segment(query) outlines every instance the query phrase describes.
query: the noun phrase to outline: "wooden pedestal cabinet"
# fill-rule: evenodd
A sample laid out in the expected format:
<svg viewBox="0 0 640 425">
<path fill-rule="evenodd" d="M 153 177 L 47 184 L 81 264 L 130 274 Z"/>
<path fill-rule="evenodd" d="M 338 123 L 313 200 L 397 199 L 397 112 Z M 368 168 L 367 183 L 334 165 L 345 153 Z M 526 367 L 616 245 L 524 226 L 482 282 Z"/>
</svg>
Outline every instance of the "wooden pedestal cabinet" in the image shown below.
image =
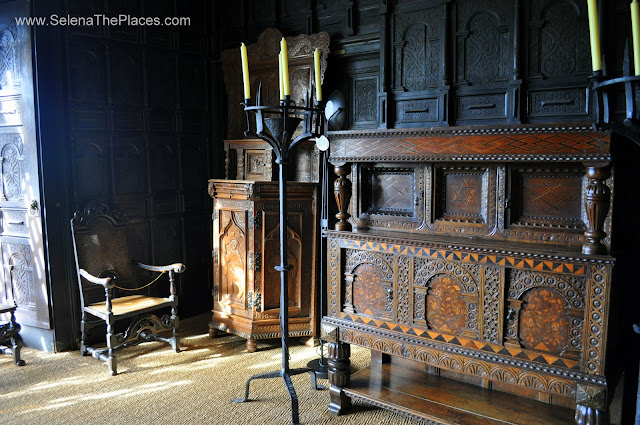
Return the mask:
<svg viewBox="0 0 640 425">
<path fill-rule="evenodd" d="M 279 193 L 278 182 L 237 180 L 209 180 L 208 192 L 214 200 L 213 218 L 213 316 L 209 326 L 211 337 L 221 330 L 247 338 L 247 350 L 252 353 L 256 348 L 256 340 L 261 339 L 279 338 L 281 334 L 279 321 L 280 303 L 280 274 L 273 269 L 279 262 Z M 288 276 L 289 292 L 289 335 L 313 339 L 316 327 L 316 303 L 317 219 L 317 185 L 313 183 L 289 182 L 287 186 L 288 216 L 288 261 L 293 267 Z"/>
<path fill-rule="evenodd" d="M 374 132 L 337 132 L 331 135 L 331 157 L 336 173 L 335 194 L 339 211 L 336 229 L 328 232 L 328 311 L 322 322 L 323 340 L 329 341 L 330 412 L 344 413 L 353 397 L 435 423 L 478 424 L 567 424 L 606 424 L 612 381 L 605 362 L 615 259 L 610 256 L 612 219 L 613 175 L 610 152 L 610 135 L 585 126 L 563 127 L 506 126 L 493 129 L 450 129 Z M 372 349 L 372 366 L 350 377 L 349 366 L 350 343 Z"/>
</svg>

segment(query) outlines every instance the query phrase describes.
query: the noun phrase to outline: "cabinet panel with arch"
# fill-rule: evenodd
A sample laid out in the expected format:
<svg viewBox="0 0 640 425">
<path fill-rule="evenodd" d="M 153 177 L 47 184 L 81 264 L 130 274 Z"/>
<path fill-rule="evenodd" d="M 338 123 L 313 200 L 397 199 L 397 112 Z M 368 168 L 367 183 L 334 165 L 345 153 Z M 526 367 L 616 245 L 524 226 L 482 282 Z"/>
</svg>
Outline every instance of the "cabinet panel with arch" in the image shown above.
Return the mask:
<svg viewBox="0 0 640 425">
<path fill-rule="evenodd" d="M 209 193 L 213 199 L 213 315 L 209 327 L 211 337 L 220 332 L 232 333 L 247 339 L 247 348 L 249 352 L 255 351 L 258 339 L 280 338 L 280 274 L 273 268 L 280 263 L 279 220 L 279 191 L 277 182 L 241 180 L 209 180 Z M 287 194 L 288 212 L 287 222 L 288 242 L 288 262 L 293 268 L 288 272 L 289 298 L 288 303 L 290 336 L 305 337 L 312 343 L 316 328 L 316 307 L 317 219 L 317 189 L 315 183 L 289 182 Z"/>
</svg>

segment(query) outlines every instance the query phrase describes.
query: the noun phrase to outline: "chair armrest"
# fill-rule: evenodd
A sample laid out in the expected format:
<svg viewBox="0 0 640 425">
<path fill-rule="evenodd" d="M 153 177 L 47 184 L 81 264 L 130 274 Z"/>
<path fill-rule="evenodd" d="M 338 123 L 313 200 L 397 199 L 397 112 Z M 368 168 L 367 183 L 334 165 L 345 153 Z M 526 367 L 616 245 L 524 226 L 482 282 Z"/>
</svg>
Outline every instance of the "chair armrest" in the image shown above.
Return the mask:
<svg viewBox="0 0 640 425">
<path fill-rule="evenodd" d="M 90 282 L 104 286 L 106 288 L 110 288 L 113 286 L 112 279 L 111 277 L 101 278 L 94 276 L 83 269 L 79 269 L 78 271 L 81 276 Z"/>
<path fill-rule="evenodd" d="M 148 265 L 138 262 L 137 264 L 140 268 L 151 271 L 160 272 L 165 272 L 172 271 L 175 273 L 180 273 L 184 272 L 186 268 L 184 264 L 180 263 L 175 263 L 170 265 L 162 266 L 156 266 Z"/>
</svg>

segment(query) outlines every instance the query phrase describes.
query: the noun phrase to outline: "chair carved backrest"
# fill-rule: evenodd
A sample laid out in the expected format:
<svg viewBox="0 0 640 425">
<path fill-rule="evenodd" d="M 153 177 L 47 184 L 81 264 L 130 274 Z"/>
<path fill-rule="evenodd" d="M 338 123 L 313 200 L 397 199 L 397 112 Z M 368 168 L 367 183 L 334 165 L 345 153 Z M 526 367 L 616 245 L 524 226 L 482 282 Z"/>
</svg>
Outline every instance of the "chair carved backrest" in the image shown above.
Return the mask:
<svg viewBox="0 0 640 425">
<path fill-rule="evenodd" d="M 119 286 L 124 286 L 133 281 L 138 274 L 129 252 L 127 237 L 127 231 L 119 216 L 110 212 L 107 207 L 93 208 L 76 213 L 71 221 L 71 225 L 77 270 L 81 268 L 95 276 L 115 278 L 114 283 Z M 95 302 L 104 301 L 104 288 L 78 278 L 82 307 Z"/>
</svg>

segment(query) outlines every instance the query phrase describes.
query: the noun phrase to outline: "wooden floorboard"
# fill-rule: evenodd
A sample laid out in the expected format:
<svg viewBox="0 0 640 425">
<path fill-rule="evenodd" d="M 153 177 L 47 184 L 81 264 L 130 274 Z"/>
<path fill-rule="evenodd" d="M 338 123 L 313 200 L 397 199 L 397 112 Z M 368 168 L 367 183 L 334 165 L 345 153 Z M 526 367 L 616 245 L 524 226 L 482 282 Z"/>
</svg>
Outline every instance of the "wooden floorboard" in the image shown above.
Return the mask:
<svg viewBox="0 0 640 425">
<path fill-rule="evenodd" d="M 416 417 L 420 417 L 446 424 L 469 425 L 503 425 L 507 424 L 522 425 L 563 425 L 574 424 L 574 410 L 564 407 L 556 406 L 498 391 L 482 388 L 477 386 L 415 370 L 399 364 L 386 363 L 373 365 L 358 372 L 351 377 L 351 381 L 345 392 L 349 395 Z"/>
</svg>

